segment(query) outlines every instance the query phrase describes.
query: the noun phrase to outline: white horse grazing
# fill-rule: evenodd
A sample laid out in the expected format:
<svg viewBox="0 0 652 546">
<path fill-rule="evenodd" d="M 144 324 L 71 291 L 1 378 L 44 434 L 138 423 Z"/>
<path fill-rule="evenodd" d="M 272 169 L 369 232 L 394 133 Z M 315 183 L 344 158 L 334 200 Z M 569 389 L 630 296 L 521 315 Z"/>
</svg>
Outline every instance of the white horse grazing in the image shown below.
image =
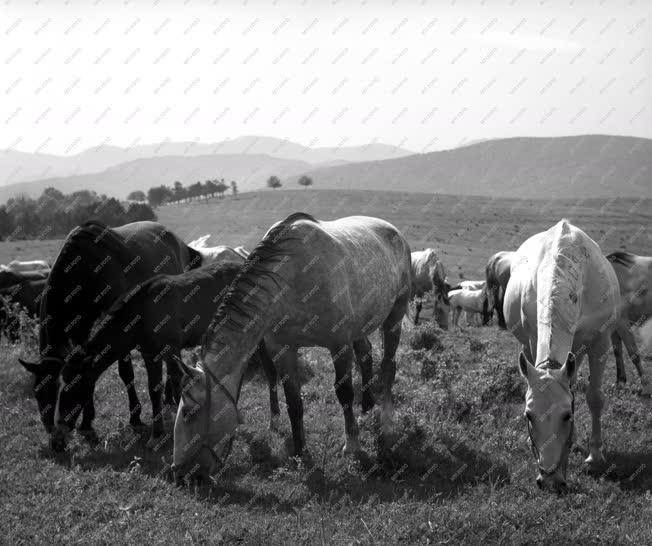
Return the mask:
<svg viewBox="0 0 652 546">
<path fill-rule="evenodd" d="M 486 285 L 486 281 L 482 280 L 468 280 L 466 281 L 462 281 L 457 284 L 453 289 L 476 290 L 483 289 Z"/>
<path fill-rule="evenodd" d="M 457 326 L 461 312 L 465 311 L 467 318 L 467 324 L 469 324 L 471 315 L 482 314 L 486 309 L 486 303 L 487 297 L 485 289 L 468 289 L 462 288 L 453 290 L 448 292 L 448 298 L 452 312 L 452 320 L 454 325 Z"/>
<path fill-rule="evenodd" d="M 631 327 L 632 323 L 639 326 L 652 316 L 652 257 L 640 256 L 622 251 L 616 251 L 606 256 L 615 271 L 619 284 L 622 305 L 621 317 L 616 330 L 612 335 L 612 342 L 616 364 L 618 382 L 626 383 L 626 375 L 622 353 L 622 341 L 624 343 L 629 355 L 639 374 L 644 395 L 652 395 L 652 383 L 642 364 L 641 359 Z"/>
<path fill-rule="evenodd" d="M 507 326 L 522 345 L 518 366 L 528 385 L 525 412 L 533 452 L 538 464 L 537 485 L 559 491 L 565 489 L 567 461 L 574 435 L 574 397 L 571 387 L 584 354 L 588 353 L 590 376 L 586 396 L 592 419 L 592 426 L 587 463 L 603 461 L 601 425 L 601 413 L 604 402 L 601 387 L 610 336 L 619 319 L 620 297 L 616 275 L 597 244 L 580 229 L 563 220 L 546 231 L 532 236 L 523 243 L 514 256 L 504 302 L 504 309 Z"/>
<path fill-rule="evenodd" d="M 416 299 L 416 310 L 414 324 L 418 324 L 419 315 L 422 308 L 421 300 L 427 292 L 432 292 L 433 312 L 433 319 L 445 330 L 448 326 L 448 320 L 449 308 L 447 294 L 449 287 L 445 281 L 446 273 L 444 266 L 434 249 L 430 248 L 421 251 L 411 252 L 412 283 L 413 291 L 411 299 Z"/>
<path fill-rule="evenodd" d="M 23 261 L 13 260 L 7 265 L 0 266 L 1 269 L 7 271 L 20 272 L 25 271 L 44 270 L 48 270 L 52 267 L 46 261 L 42 260 Z"/>
<path fill-rule="evenodd" d="M 232 262 L 241 263 L 248 257 L 249 253 L 244 247 L 240 246 L 234 248 L 227 246 L 221 245 L 214 247 L 207 247 L 206 244 L 211 235 L 206 234 L 191 242 L 187 245 L 199 252 L 202 256 L 202 264 L 226 262 Z"/>
</svg>

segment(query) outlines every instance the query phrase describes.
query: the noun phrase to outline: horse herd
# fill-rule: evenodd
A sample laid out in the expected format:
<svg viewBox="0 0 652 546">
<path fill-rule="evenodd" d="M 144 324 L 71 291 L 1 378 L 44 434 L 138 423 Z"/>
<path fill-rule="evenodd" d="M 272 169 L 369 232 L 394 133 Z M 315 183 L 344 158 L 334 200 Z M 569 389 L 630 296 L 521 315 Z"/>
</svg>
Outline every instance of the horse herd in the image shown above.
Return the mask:
<svg viewBox="0 0 652 546">
<path fill-rule="evenodd" d="M 300 384 L 297 373 L 298 349 L 316 345 L 330 350 L 335 371 L 334 389 L 344 415 L 344 453 L 355 453 L 361 450 L 354 401 L 352 370 L 354 360 L 361 376 L 363 413 L 375 406 L 370 334 L 379 329 L 384 343 L 379 378 L 382 393 L 381 434 L 393 429 L 392 388 L 396 371 L 395 355 L 410 300 L 416 298 L 416 323 L 424 294 L 433 294 L 433 319 L 446 328 L 450 309 L 456 324 L 461 310 L 480 314 L 486 325 L 495 310 L 500 327 L 509 329 L 521 345 L 519 368 L 528 385 L 524 415 L 538 469 L 537 482 L 542 488 L 560 491 L 566 487 L 566 463 L 573 438 L 574 396 L 571 388 L 584 355 L 588 356 L 590 375 L 587 402 L 592 416 L 589 463 L 601 461 L 601 383 L 609 339 L 620 362 L 618 380 L 625 380 L 620 342 L 622 338 L 639 371 L 644 393 L 649 394 L 650 384 L 633 341 L 629 324 L 649 316 L 651 299 L 647 289 L 652 269 L 652 259 L 617 251 L 605 257 L 596 243 L 582 231 L 565 220 L 526 240 L 517 251 L 496 254 L 488 261 L 485 280 L 449 286 L 442 262 L 432 248 L 414 253 L 399 230 L 382 219 L 358 216 L 322 222 L 305 213 L 295 213 L 272 226 L 250 254 L 243 247 L 206 247 L 206 236 L 188 245 L 158 222 L 138 222 L 111 229 L 99 222 L 88 222 L 71 231 L 50 270 L 42 267 L 41 277 L 26 277 L 15 284 L 16 266 L 0 271 L 0 285 L 16 296 L 26 287 L 37 291 L 30 308 L 39 318 L 39 362 L 19 361 L 34 377 L 34 392 L 40 416 L 54 450 L 64 450 L 75 427 L 85 439 L 97 442 L 93 427 L 95 382 L 116 361 L 128 395 L 131 427 L 143 427 L 130 353 L 139 350 L 146 366 L 153 418 L 148 448 L 159 449 L 168 440 L 163 427 L 163 401 L 178 408 L 174 428 L 172 469 L 178 481 L 211 475 L 225 465 L 239 420 L 238 401 L 245 371 L 253 359 L 261 364 L 269 383 L 270 427 L 278 427 L 277 384 L 283 385 L 296 456 L 306 449 Z M 181 359 L 181 349 L 200 346 L 198 364 L 191 367 Z"/>
</svg>

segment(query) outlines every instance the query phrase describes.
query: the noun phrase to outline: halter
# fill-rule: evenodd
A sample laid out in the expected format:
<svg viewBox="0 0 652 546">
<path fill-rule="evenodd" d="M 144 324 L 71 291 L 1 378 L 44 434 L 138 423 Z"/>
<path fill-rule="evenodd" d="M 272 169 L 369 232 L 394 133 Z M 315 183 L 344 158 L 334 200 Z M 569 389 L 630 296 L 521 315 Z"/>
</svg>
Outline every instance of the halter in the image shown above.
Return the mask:
<svg viewBox="0 0 652 546">
<path fill-rule="evenodd" d="M 212 397 L 212 391 L 211 380 L 219 386 L 233 405 L 237 413 L 237 400 L 230 392 L 213 374 L 206 366 L 203 371 L 205 375 L 205 399 L 204 424 L 200 447 L 196 450 L 192 458 L 185 462 L 182 466 L 187 466 L 197 459 L 202 450 L 206 449 L 214 460 L 221 467 L 225 467 L 225 460 L 218 455 L 213 446 L 206 442 L 205 438 L 208 436 L 210 427 L 210 413 Z M 232 435 L 229 441 L 229 446 L 228 451 L 230 451 L 234 439 Z M 173 471 L 178 469 L 174 464 L 170 467 Z"/>
<path fill-rule="evenodd" d="M 531 450 L 536 460 L 539 471 L 543 477 L 550 476 L 556 472 L 562 464 L 564 457 L 564 453 L 568 453 L 572 445 L 574 432 L 574 423 L 575 401 L 574 392 L 571 391 L 572 400 L 571 405 L 571 427 L 568 436 L 564 445 L 562 455 L 557 463 L 550 469 L 544 469 L 539 462 L 540 458 L 540 452 L 535 442 L 532 432 L 532 425 L 530 419 L 526 419 L 527 423 L 528 433 L 531 445 Z"/>
</svg>

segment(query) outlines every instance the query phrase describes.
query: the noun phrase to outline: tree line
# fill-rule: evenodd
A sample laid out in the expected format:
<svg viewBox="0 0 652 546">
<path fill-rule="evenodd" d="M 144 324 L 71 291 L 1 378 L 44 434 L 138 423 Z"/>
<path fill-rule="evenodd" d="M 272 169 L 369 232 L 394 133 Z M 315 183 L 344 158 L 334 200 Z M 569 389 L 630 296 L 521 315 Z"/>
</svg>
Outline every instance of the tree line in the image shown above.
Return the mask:
<svg viewBox="0 0 652 546">
<path fill-rule="evenodd" d="M 0 237 L 4 240 L 47 238 L 66 235 L 75 227 L 88 220 L 99 220 L 112 227 L 136 221 L 158 219 L 150 206 L 145 203 L 132 203 L 124 204 L 117 199 L 98 194 L 93 191 L 83 190 L 65 194 L 55 188 L 49 187 L 36 199 L 22 195 L 8 200 L 6 204 L 0 206 Z"/>
<path fill-rule="evenodd" d="M 172 187 L 164 185 L 149 188 L 146 196 L 147 200 L 152 207 L 157 207 L 161 205 L 173 202 L 187 202 L 198 199 L 206 199 L 217 196 L 223 198 L 226 191 L 230 188 L 234 197 L 238 195 L 238 190 L 236 181 L 231 181 L 229 185 L 223 179 L 219 180 L 215 179 L 213 180 L 207 180 L 203 183 L 199 181 L 186 187 L 180 181 L 175 181 Z M 139 201 L 142 193 L 143 201 L 145 196 L 143 192 L 133 192 L 128 197 Z"/>
<path fill-rule="evenodd" d="M 170 203 L 179 202 L 187 202 L 215 197 L 224 198 L 225 193 L 230 189 L 235 198 L 238 194 L 238 189 L 236 181 L 231 181 L 229 185 L 222 179 L 215 179 L 213 180 L 207 180 L 203 183 L 199 181 L 186 187 L 180 181 L 175 181 L 172 187 L 165 185 L 161 185 L 149 188 L 146 195 L 143 191 L 135 191 L 129 194 L 128 199 L 135 201 L 147 201 L 153 208 Z M 267 181 L 267 186 L 273 189 L 280 188 L 282 185 L 281 180 L 276 176 L 270 176 Z M 298 184 L 302 186 L 306 189 L 313 184 L 313 179 L 305 175 L 298 178 Z"/>
</svg>

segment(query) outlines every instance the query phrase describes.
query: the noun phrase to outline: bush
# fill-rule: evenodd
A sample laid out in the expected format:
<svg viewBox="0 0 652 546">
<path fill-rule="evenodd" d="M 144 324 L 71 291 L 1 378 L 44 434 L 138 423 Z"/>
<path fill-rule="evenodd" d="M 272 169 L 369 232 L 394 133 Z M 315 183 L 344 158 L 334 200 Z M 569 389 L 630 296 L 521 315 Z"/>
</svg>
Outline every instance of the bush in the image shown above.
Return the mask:
<svg viewBox="0 0 652 546">
<path fill-rule="evenodd" d="M 484 406 L 501 404 L 506 402 L 511 403 L 523 401 L 526 391 L 525 382 L 518 371 L 516 364 L 492 359 L 487 362 L 483 368 L 486 381 L 486 386 L 481 394 L 481 401 Z"/>
<path fill-rule="evenodd" d="M 472 353 L 484 352 L 486 348 L 486 343 L 481 340 L 473 338 L 469 338 L 469 348 Z"/>
<path fill-rule="evenodd" d="M 409 347 L 414 350 L 418 350 L 423 349 L 427 350 L 442 351 L 444 347 L 436 331 L 432 325 L 422 325 L 414 328 L 409 334 L 407 341 Z"/>
</svg>

